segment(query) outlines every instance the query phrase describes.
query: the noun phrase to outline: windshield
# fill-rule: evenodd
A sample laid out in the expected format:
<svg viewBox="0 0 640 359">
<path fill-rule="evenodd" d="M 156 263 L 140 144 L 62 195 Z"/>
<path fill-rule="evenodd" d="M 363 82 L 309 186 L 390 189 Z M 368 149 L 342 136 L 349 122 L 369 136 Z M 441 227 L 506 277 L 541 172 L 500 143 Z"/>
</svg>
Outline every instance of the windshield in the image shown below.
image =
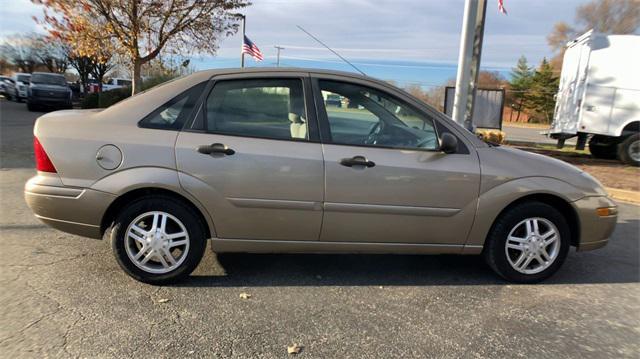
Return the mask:
<svg viewBox="0 0 640 359">
<path fill-rule="evenodd" d="M 64 76 L 57 75 L 41 74 L 34 74 L 31 78 L 31 82 L 34 84 L 44 84 L 51 85 L 66 86 L 66 81 L 64 77 Z"/>
<path fill-rule="evenodd" d="M 17 75 L 17 81 L 19 81 L 25 83 L 29 83 L 29 81 L 31 76 L 29 75 Z"/>
</svg>

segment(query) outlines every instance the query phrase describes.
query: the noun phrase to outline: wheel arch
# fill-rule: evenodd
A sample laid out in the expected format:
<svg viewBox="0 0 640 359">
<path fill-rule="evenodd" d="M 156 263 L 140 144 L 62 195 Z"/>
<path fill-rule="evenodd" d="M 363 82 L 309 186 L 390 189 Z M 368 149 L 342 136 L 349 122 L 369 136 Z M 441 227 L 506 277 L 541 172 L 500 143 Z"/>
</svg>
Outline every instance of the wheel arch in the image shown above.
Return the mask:
<svg viewBox="0 0 640 359">
<path fill-rule="evenodd" d="M 623 137 L 626 136 L 636 133 L 640 132 L 640 120 L 632 120 L 625 124 L 620 133 L 619 136 Z"/>
<path fill-rule="evenodd" d="M 570 184 L 554 178 L 544 177 L 528 177 L 518 179 L 501 184 L 487 191 L 480 195 L 475 219 L 466 242 L 469 253 L 475 252 L 484 246 L 486 240 L 499 216 L 514 206 L 527 201 L 537 201 L 548 204 L 559 210 L 567 220 L 571 231 L 571 245 L 578 245 L 580 237 L 580 220 L 577 212 L 571 203 L 585 196 L 584 192 Z"/>
<path fill-rule="evenodd" d="M 109 205 L 102 218 L 100 226 L 100 232 L 102 236 L 112 224 L 119 211 L 129 203 L 139 198 L 150 195 L 159 195 L 172 198 L 181 202 L 192 209 L 197 214 L 198 218 L 204 225 L 206 238 L 211 238 L 214 233 L 210 222 L 200 208 L 189 199 L 182 195 L 174 191 L 165 188 L 155 187 L 143 187 L 134 189 L 120 195 Z"/>
<path fill-rule="evenodd" d="M 571 235 L 570 242 L 572 246 L 578 246 L 580 242 L 580 224 L 578 215 L 576 211 L 570 203 L 564 199 L 556 195 L 548 193 L 534 193 L 532 194 L 528 194 L 513 201 L 503 208 L 494 219 L 488 232 L 487 236 L 490 234 L 499 218 L 512 208 L 526 202 L 539 202 L 549 205 L 558 210 L 567 221 Z"/>
</svg>

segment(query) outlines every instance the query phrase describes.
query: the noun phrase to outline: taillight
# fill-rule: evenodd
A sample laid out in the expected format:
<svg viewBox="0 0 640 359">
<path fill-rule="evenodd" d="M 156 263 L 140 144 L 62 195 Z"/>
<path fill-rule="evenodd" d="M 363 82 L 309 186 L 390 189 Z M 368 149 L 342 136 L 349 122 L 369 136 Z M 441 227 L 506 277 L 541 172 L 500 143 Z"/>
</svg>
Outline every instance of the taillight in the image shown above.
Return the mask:
<svg viewBox="0 0 640 359">
<path fill-rule="evenodd" d="M 55 173 L 57 172 L 53 164 L 39 141 L 37 137 L 34 137 L 34 152 L 35 156 L 36 168 L 38 171 Z"/>
</svg>

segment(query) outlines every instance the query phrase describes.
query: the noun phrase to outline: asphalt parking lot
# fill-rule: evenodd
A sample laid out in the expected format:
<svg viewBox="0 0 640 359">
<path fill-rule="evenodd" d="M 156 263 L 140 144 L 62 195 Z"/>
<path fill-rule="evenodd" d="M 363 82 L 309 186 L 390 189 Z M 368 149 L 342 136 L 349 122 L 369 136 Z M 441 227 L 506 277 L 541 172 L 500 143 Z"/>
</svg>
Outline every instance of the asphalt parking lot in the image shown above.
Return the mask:
<svg viewBox="0 0 640 359">
<path fill-rule="evenodd" d="M 575 357 L 588 358 L 621 357 L 637 358 L 640 352 L 640 207 L 621 203 L 618 226 L 609 245 L 602 250 L 580 253 L 572 252 L 560 272 L 542 285 L 512 285 L 499 280 L 478 257 L 446 256 L 342 255 L 216 255 L 208 250 L 200 266 L 189 280 L 177 286 L 155 287 L 136 282 L 125 275 L 114 261 L 108 242 L 81 238 L 51 229 L 37 221 L 23 202 L 22 186 L 33 173 L 31 128 L 38 113 L 28 113 L 25 105 L 0 100 L 0 105 L 1 168 L 0 173 L 0 254 L 0 356 L 5 358 L 28 357 L 210 357 L 266 358 L 287 357 L 287 345 L 296 344 L 303 346 L 299 357 L 318 358 L 469 357 Z M 251 297 L 241 300 L 242 292 Z"/>
</svg>

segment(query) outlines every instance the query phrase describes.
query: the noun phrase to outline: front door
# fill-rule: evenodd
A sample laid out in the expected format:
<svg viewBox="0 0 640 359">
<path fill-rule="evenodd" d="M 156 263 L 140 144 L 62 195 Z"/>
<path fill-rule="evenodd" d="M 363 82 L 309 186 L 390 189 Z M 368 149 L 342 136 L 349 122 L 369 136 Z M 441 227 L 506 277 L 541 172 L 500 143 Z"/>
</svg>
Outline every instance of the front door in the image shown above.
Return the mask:
<svg viewBox="0 0 640 359">
<path fill-rule="evenodd" d="M 475 214 L 480 177 L 478 159 L 472 148 L 461 142 L 457 154 L 444 154 L 438 150 L 439 143 L 436 129 L 447 130 L 444 125 L 438 126 L 435 119 L 411 106 L 398 95 L 392 95 L 382 87 L 364 82 L 345 82 L 321 78 L 314 81 L 324 153 L 326 185 L 323 226 L 320 241 L 422 243 L 452 245 L 464 244 Z"/>
<path fill-rule="evenodd" d="M 229 76 L 215 79 L 212 89 L 207 95 L 191 128 L 181 132 L 176 142 L 176 154 L 179 176 L 182 186 L 204 204 L 212 216 L 217 237 L 228 239 L 318 240 L 322 218 L 321 204 L 324 192 L 322 151 L 317 139 L 314 113 L 309 111 L 304 91 L 309 78 L 303 74 L 273 77 L 269 75 L 252 74 L 251 78 Z"/>
</svg>

